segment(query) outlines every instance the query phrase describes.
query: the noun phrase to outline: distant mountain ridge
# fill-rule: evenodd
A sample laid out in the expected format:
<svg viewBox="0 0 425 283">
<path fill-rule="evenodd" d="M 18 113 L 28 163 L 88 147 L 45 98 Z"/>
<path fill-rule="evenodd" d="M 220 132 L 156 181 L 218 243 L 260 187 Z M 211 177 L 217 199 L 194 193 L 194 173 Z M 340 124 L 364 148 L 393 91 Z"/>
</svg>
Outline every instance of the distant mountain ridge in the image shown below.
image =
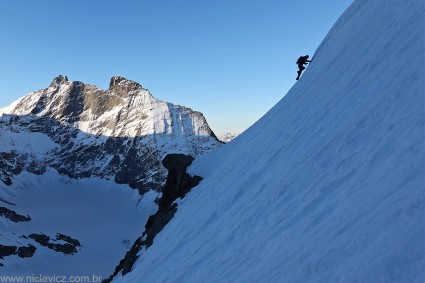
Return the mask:
<svg viewBox="0 0 425 283">
<path fill-rule="evenodd" d="M 159 100 L 153 97 L 150 92 L 138 83 L 119 76 L 111 77 L 109 89 L 103 90 L 92 85 L 77 81 L 71 81 L 65 76 L 60 75 L 53 80 L 49 87 L 30 93 L 5 109 L 0 109 L 0 113 L 4 113 L 0 120 L 0 141 L 3 146 L 0 150 L 1 180 L 7 184 L 11 184 L 13 177 L 24 170 L 40 174 L 44 172 L 46 166 L 50 166 L 62 173 L 74 178 L 95 176 L 113 180 L 118 183 L 127 184 L 143 193 L 153 188 L 158 189 L 164 183 L 166 171 L 161 165 L 161 161 L 167 153 L 182 153 L 196 157 L 217 147 L 221 144 L 210 128 L 205 118 L 201 113 L 188 108 Z"/>
<path fill-rule="evenodd" d="M 240 134 L 230 132 L 228 133 L 227 133 L 223 135 L 219 138 L 221 142 L 227 143 L 229 142 L 238 136 Z"/>
</svg>

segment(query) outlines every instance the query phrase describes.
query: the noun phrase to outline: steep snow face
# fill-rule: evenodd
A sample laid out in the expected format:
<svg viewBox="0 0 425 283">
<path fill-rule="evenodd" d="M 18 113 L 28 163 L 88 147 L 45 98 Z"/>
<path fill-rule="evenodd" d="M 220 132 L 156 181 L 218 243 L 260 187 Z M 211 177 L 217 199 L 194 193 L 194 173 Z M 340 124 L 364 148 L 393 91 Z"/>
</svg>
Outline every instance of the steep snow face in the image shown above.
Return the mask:
<svg viewBox="0 0 425 283">
<path fill-rule="evenodd" d="M 425 2 L 421 0 L 356 0 L 339 19 L 317 50 L 310 67 L 284 98 L 253 126 L 232 142 L 196 160 L 190 168 L 190 173 L 204 177 L 203 181 L 179 203 L 179 209 L 173 219 L 155 239 L 153 245 L 141 254 L 132 272 L 123 277 L 117 278 L 117 282 L 406 282 L 423 282 L 425 275 L 425 164 Z"/>
</svg>

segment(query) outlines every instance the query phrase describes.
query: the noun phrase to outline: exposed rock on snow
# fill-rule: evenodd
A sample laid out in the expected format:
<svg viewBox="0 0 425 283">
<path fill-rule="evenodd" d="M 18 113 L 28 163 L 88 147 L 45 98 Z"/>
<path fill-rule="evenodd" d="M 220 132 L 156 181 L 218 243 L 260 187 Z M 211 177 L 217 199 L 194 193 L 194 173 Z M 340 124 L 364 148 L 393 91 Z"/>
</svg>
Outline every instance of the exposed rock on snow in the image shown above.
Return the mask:
<svg viewBox="0 0 425 283">
<path fill-rule="evenodd" d="M 26 222 L 31 220 L 31 218 L 28 214 L 27 216 L 21 215 L 12 210 L 5 207 L 0 207 L 0 216 L 4 217 L 16 223 L 19 222 Z"/>
<path fill-rule="evenodd" d="M 159 201 L 159 207 L 157 212 L 149 217 L 143 233 L 135 242 L 131 248 L 126 254 L 117 267 L 112 275 L 108 278 L 107 282 L 110 282 L 115 277 L 120 274 L 124 275 L 131 271 L 135 262 L 142 252 L 152 245 L 153 241 L 156 236 L 169 222 L 174 216 L 177 210 L 178 206 L 175 202 L 178 198 L 184 198 L 187 193 L 194 187 L 198 185 L 202 178 L 198 176 L 190 177 L 185 170 L 191 165 L 194 158 L 190 156 L 181 154 L 170 154 L 166 156 L 162 162 L 168 170 L 167 180 L 160 200 Z"/>
<path fill-rule="evenodd" d="M 1 245 L 0 243 L 0 259 L 4 259 L 4 257 L 15 255 L 19 256 L 17 257 L 23 258 L 32 257 L 37 249 L 37 248 L 30 244 L 27 246 L 19 246 L 21 247 L 13 246 L 9 246 Z M 0 266 L 4 266 L 1 262 Z"/>
<path fill-rule="evenodd" d="M 81 245 L 79 241 L 69 236 L 58 233 L 56 235 L 54 239 L 51 239 L 48 235 L 42 234 L 33 233 L 28 236 L 28 238 L 33 239 L 38 243 L 41 245 L 57 252 L 60 252 L 66 254 L 75 254 L 78 250 L 78 249 Z M 63 241 L 65 243 L 55 243 L 59 241 Z"/>
</svg>

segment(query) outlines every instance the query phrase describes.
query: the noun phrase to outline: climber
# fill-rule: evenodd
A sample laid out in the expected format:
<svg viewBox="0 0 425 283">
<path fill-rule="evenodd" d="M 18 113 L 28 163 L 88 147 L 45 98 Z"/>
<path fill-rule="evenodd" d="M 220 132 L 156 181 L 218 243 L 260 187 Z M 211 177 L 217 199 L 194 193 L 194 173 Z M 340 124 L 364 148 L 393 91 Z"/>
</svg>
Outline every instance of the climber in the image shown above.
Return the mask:
<svg viewBox="0 0 425 283">
<path fill-rule="evenodd" d="M 303 66 L 307 64 L 312 61 L 308 60 L 309 56 L 310 55 L 306 55 L 304 56 L 299 57 L 296 63 L 297 64 L 299 69 L 297 73 L 298 75 L 296 79 L 297 80 L 299 80 L 301 74 L 304 69 L 306 68 Z"/>
</svg>

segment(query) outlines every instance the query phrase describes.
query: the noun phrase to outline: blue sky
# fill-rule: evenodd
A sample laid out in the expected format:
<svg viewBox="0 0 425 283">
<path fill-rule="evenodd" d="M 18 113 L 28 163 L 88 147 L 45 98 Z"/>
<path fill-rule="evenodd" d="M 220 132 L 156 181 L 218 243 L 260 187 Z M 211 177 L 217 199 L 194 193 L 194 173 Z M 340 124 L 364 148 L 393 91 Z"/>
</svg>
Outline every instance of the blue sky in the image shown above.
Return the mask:
<svg viewBox="0 0 425 283">
<path fill-rule="evenodd" d="M 78 0 L 68 1 L 46 0 L 16 0 L 3 2 L 0 11 L 0 29 L 1 33 L 0 50 L 0 108 L 31 91 L 47 87 L 53 78 L 59 74 L 67 75 L 70 80 L 79 80 L 106 89 L 112 76 L 118 74 L 138 82 L 150 90 L 155 97 L 203 112 L 212 129 L 219 135 L 229 132 L 240 132 L 249 127 L 281 99 L 295 82 L 296 72 L 295 60 L 301 55 L 313 53 L 329 30 L 345 9 L 351 4 L 353 0 L 318 0 L 314 1 L 264 0 L 182 0 L 98 1 Z"/>
</svg>

